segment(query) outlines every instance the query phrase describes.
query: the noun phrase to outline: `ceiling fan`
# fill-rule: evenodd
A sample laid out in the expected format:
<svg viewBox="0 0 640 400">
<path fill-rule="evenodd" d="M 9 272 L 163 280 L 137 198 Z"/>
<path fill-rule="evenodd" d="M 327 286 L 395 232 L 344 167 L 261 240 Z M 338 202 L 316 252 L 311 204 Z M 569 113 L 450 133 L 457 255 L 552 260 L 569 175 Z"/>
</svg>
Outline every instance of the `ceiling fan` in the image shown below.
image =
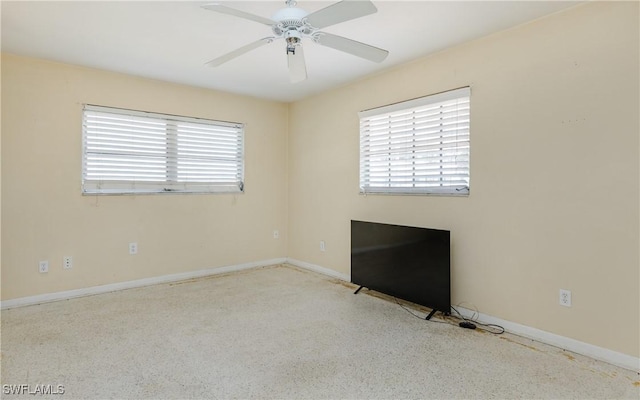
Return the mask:
<svg viewBox="0 0 640 400">
<path fill-rule="evenodd" d="M 377 9 L 371 1 L 359 0 L 343 0 L 309 14 L 302 9 L 296 7 L 297 2 L 293 0 L 286 0 L 287 7 L 279 10 L 270 18 L 263 17 L 225 6 L 217 2 L 201 6 L 206 9 L 254 21 L 271 27 L 273 36 L 266 37 L 237 49 L 210 61 L 206 65 L 216 67 L 245 53 L 281 38 L 285 39 L 290 78 L 292 83 L 304 81 L 307 77 L 306 67 L 302 45 L 302 38 L 310 38 L 316 43 L 375 62 L 382 62 L 387 56 L 389 52 L 385 50 L 340 36 L 320 31 L 320 29 L 377 12 Z"/>
</svg>

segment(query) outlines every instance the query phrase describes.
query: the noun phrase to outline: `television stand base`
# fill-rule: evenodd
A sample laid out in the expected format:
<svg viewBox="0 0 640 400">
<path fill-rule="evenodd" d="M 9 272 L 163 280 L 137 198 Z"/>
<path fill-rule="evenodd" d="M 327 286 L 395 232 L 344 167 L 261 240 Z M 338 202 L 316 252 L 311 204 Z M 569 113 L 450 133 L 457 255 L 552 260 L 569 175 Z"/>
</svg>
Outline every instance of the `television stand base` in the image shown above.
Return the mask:
<svg viewBox="0 0 640 400">
<path fill-rule="evenodd" d="M 358 293 L 363 287 L 364 286 L 360 286 L 354 293 L 354 295 L 357 294 L 358 294 Z"/>
<path fill-rule="evenodd" d="M 425 317 L 425 320 L 430 320 L 431 318 L 437 311 L 436 309 L 432 309 L 430 313 Z"/>
</svg>

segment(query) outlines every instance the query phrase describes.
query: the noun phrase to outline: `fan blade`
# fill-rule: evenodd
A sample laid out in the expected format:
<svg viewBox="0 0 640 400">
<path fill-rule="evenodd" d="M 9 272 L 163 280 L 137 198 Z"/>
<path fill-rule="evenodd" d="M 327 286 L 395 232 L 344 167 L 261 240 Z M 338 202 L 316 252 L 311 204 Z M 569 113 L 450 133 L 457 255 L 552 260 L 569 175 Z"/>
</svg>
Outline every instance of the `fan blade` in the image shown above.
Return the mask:
<svg viewBox="0 0 640 400">
<path fill-rule="evenodd" d="M 222 56 L 212 60 L 205 64 L 212 67 L 216 67 L 239 56 L 243 54 L 266 44 L 271 43 L 274 39 L 274 37 L 267 37 L 257 41 L 244 46 Z"/>
<path fill-rule="evenodd" d="M 308 23 L 315 28 L 319 29 L 346 21 L 375 13 L 377 9 L 371 1 L 349 0 L 344 0 L 314 12 L 307 16 Z"/>
<path fill-rule="evenodd" d="M 307 79 L 307 74 L 305 61 L 303 49 L 301 45 L 295 46 L 295 54 L 288 53 L 288 64 L 291 83 L 297 83 L 303 81 Z"/>
<path fill-rule="evenodd" d="M 389 53 L 388 51 L 343 37 L 323 32 L 319 32 L 315 38 L 318 43 L 325 46 L 341 51 L 378 63 L 382 62 L 387 57 Z"/>
<path fill-rule="evenodd" d="M 201 6 L 203 8 L 225 14 L 231 15 L 261 23 L 269 26 L 278 24 L 273 20 L 239 10 L 222 5 L 218 3 L 212 3 Z"/>
</svg>

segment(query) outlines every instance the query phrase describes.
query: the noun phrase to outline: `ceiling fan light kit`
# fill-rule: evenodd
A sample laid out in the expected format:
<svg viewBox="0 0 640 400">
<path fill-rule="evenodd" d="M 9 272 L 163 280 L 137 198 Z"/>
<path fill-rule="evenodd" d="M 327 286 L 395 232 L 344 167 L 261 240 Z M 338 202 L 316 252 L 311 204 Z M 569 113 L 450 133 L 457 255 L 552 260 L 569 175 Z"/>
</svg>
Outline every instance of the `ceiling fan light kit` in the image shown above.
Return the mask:
<svg viewBox="0 0 640 400">
<path fill-rule="evenodd" d="M 309 38 L 315 43 L 378 63 L 383 61 L 388 56 L 388 51 L 340 36 L 320 31 L 319 29 L 378 12 L 372 1 L 352 0 L 344 0 L 309 14 L 305 10 L 296 7 L 297 2 L 293 0 L 286 0 L 286 7 L 277 11 L 270 19 L 225 6 L 219 3 L 203 5 L 205 9 L 254 21 L 271 27 L 274 36 L 266 37 L 237 49 L 208 62 L 209 66 L 216 67 L 243 54 L 281 38 L 285 39 L 290 79 L 293 84 L 307 79 L 306 66 L 302 49 L 302 38 Z"/>
</svg>

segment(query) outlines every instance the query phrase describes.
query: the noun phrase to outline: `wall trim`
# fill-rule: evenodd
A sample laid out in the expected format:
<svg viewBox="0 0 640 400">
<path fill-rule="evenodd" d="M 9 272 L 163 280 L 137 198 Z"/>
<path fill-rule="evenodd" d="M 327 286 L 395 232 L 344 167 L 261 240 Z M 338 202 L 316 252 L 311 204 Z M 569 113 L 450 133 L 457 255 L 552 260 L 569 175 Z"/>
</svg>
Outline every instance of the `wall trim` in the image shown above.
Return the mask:
<svg viewBox="0 0 640 400">
<path fill-rule="evenodd" d="M 476 319 L 480 322 L 485 323 L 496 324 L 504 327 L 507 332 L 566 350 L 627 369 L 631 370 L 635 372 L 640 372 L 640 358 L 611 350 L 538 329 L 477 312 L 461 307 L 456 306 L 456 308 L 464 317 L 469 318 L 475 315 Z M 322 274 L 350 282 L 351 280 L 349 275 L 340 273 L 330 269 L 298 260 L 288 258 L 287 263 Z"/>
<path fill-rule="evenodd" d="M 19 307 L 39 304 L 93 295 L 112 292 L 121 290 L 141 287 L 180 281 L 214 275 L 279 264 L 286 262 L 287 258 L 277 258 L 273 259 L 246 263 L 205 269 L 200 270 L 141 279 L 78 289 L 44 294 L 0 301 L 0 308 L 2 310 Z"/>
<path fill-rule="evenodd" d="M 286 263 L 296 266 L 300 268 L 312 271 L 348 282 L 351 282 L 350 275 L 340 273 L 334 270 L 330 269 L 317 265 L 291 258 L 287 258 Z"/>
<path fill-rule="evenodd" d="M 474 314 L 480 323 L 495 324 L 504 327 L 507 332 L 523 337 L 534 340 L 598 360 L 602 361 L 640 373 L 640 358 L 590 344 L 528 326 L 505 320 L 489 315 L 480 313 L 461 307 L 456 306 L 456 309 L 466 318 L 471 318 Z"/>
</svg>

